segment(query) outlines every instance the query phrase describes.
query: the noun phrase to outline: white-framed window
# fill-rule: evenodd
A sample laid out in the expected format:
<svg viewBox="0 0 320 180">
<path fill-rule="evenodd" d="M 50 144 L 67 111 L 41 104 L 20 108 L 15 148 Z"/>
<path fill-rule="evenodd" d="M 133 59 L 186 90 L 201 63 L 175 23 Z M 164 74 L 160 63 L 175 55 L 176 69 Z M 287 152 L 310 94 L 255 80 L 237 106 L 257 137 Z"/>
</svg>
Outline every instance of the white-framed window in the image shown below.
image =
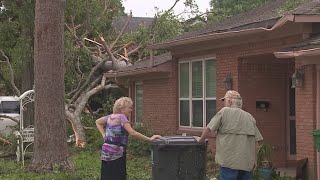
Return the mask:
<svg viewBox="0 0 320 180">
<path fill-rule="evenodd" d="M 179 123 L 180 127 L 199 128 L 204 128 L 209 123 L 211 119 L 216 113 L 216 64 L 214 59 L 198 59 L 200 60 L 183 61 L 179 62 Z"/>
<path fill-rule="evenodd" d="M 142 123 L 143 109 L 143 85 L 142 81 L 137 81 L 135 84 L 135 122 L 138 123 Z"/>
</svg>

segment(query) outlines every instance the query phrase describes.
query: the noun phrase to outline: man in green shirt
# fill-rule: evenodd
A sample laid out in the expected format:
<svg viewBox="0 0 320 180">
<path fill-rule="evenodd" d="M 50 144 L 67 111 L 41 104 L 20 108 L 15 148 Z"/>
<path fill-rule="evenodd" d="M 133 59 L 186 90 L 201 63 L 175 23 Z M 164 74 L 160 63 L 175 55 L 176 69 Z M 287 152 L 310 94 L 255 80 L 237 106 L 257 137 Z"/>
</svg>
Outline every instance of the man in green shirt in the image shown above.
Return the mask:
<svg viewBox="0 0 320 180">
<path fill-rule="evenodd" d="M 256 126 L 256 122 L 253 116 L 249 113 L 241 109 L 242 107 L 242 98 L 238 92 L 230 90 L 226 93 L 224 97 L 220 99 L 224 102 L 224 106 L 211 120 L 203 132 L 200 138 L 197 138 L 198 142 L 203 143 L 209 132 L 217 132 L 216 137 L 216 151 L 215 160 L 220 166 L 220 180 L 252 180 L 252 170 L 256 168 L 256 163 L 258 147 L 258 142 L 264 139 Z"/>
</svg>

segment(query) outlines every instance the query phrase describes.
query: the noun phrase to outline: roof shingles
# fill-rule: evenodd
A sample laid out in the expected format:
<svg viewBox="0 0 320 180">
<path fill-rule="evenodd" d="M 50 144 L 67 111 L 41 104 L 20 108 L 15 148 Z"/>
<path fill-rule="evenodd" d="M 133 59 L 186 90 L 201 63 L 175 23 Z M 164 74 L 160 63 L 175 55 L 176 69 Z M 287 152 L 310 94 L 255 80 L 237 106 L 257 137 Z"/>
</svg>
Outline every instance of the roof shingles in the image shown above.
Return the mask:
<svg viewBox="0 0 320 180">
<path fill-rule="evenodd" d="M 280 14 L 281 8 L 286 4 L 287 0 L 273 0 L 271 2 L 247 12 L 234 16 L 218 22 L 212 23 L 200 29 L 190 32 L 184 34 L 173 39 L 174 41 L 194 37 L 200 36 L 206 34 L 224 32 L 241 30 L 245 29 L 260 28 L 270 28 L 285 14 Z M 287 14 L 300 15 L 320 15 L 320 2 L 309 2 L 313 0 L 305 0 L 303 4 L 290 12 L 286 12 Z"/>
<path fill-rule="evenodd" d="M 133 64 L 133 65 L 125 67 L 122 68 L 115 72 L 123 72 L 134 71 L 147 68 L 151 68 L 150 63 L 150 58 L 145 58 L 143 59 L 138 61 Z M 173 59 L 172 58 L 171 53 L 166 53 L 156 56 L 154 56 L 154 66 L 157 66 L 164 63 L 169 61 Z"/>
</svg>

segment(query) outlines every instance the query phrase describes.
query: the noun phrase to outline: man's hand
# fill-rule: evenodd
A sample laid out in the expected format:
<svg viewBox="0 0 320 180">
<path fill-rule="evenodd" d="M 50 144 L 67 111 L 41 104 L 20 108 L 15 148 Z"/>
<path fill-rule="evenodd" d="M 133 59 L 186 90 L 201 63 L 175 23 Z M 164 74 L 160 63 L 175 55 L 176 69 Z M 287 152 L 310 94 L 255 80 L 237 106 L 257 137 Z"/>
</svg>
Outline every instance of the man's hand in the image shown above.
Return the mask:
<svg viewBox="0 0 320 180">
<path fill-rule="evenodd" d="M 204 143 L 204 140 L 201 140 L 201 137 L 197 136 L 193 136 L 198 143 Z"/>
<path fill-rule="evenodd" d="M 257 167 L 257 163 L 254 163 L 253 167 L 253 171 L 256 171 Z"/>
</svg>

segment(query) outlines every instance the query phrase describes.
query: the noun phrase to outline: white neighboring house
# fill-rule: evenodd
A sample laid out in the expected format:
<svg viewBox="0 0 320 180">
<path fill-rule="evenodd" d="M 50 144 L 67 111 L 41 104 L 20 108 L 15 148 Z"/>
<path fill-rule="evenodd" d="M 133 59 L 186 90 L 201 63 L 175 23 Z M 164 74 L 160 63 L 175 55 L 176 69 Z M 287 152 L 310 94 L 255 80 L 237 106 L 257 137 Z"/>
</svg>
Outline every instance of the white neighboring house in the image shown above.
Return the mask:
<svg viewBox="0 0 320 180">
<path fill-rule="evenodd" d="M 20 106 L 19 97 L 9 96 L 0 96 L 0 115 L 4 115 L 12 117 L 18 120 L 19 120 L 20 112 Z M 6 136 L 12 132 L 13 128 L 13 127 L 17 125 L 17 122 L 15 122 L 8 118 L 0 118 L 0 134 Z"/>
</svg>

